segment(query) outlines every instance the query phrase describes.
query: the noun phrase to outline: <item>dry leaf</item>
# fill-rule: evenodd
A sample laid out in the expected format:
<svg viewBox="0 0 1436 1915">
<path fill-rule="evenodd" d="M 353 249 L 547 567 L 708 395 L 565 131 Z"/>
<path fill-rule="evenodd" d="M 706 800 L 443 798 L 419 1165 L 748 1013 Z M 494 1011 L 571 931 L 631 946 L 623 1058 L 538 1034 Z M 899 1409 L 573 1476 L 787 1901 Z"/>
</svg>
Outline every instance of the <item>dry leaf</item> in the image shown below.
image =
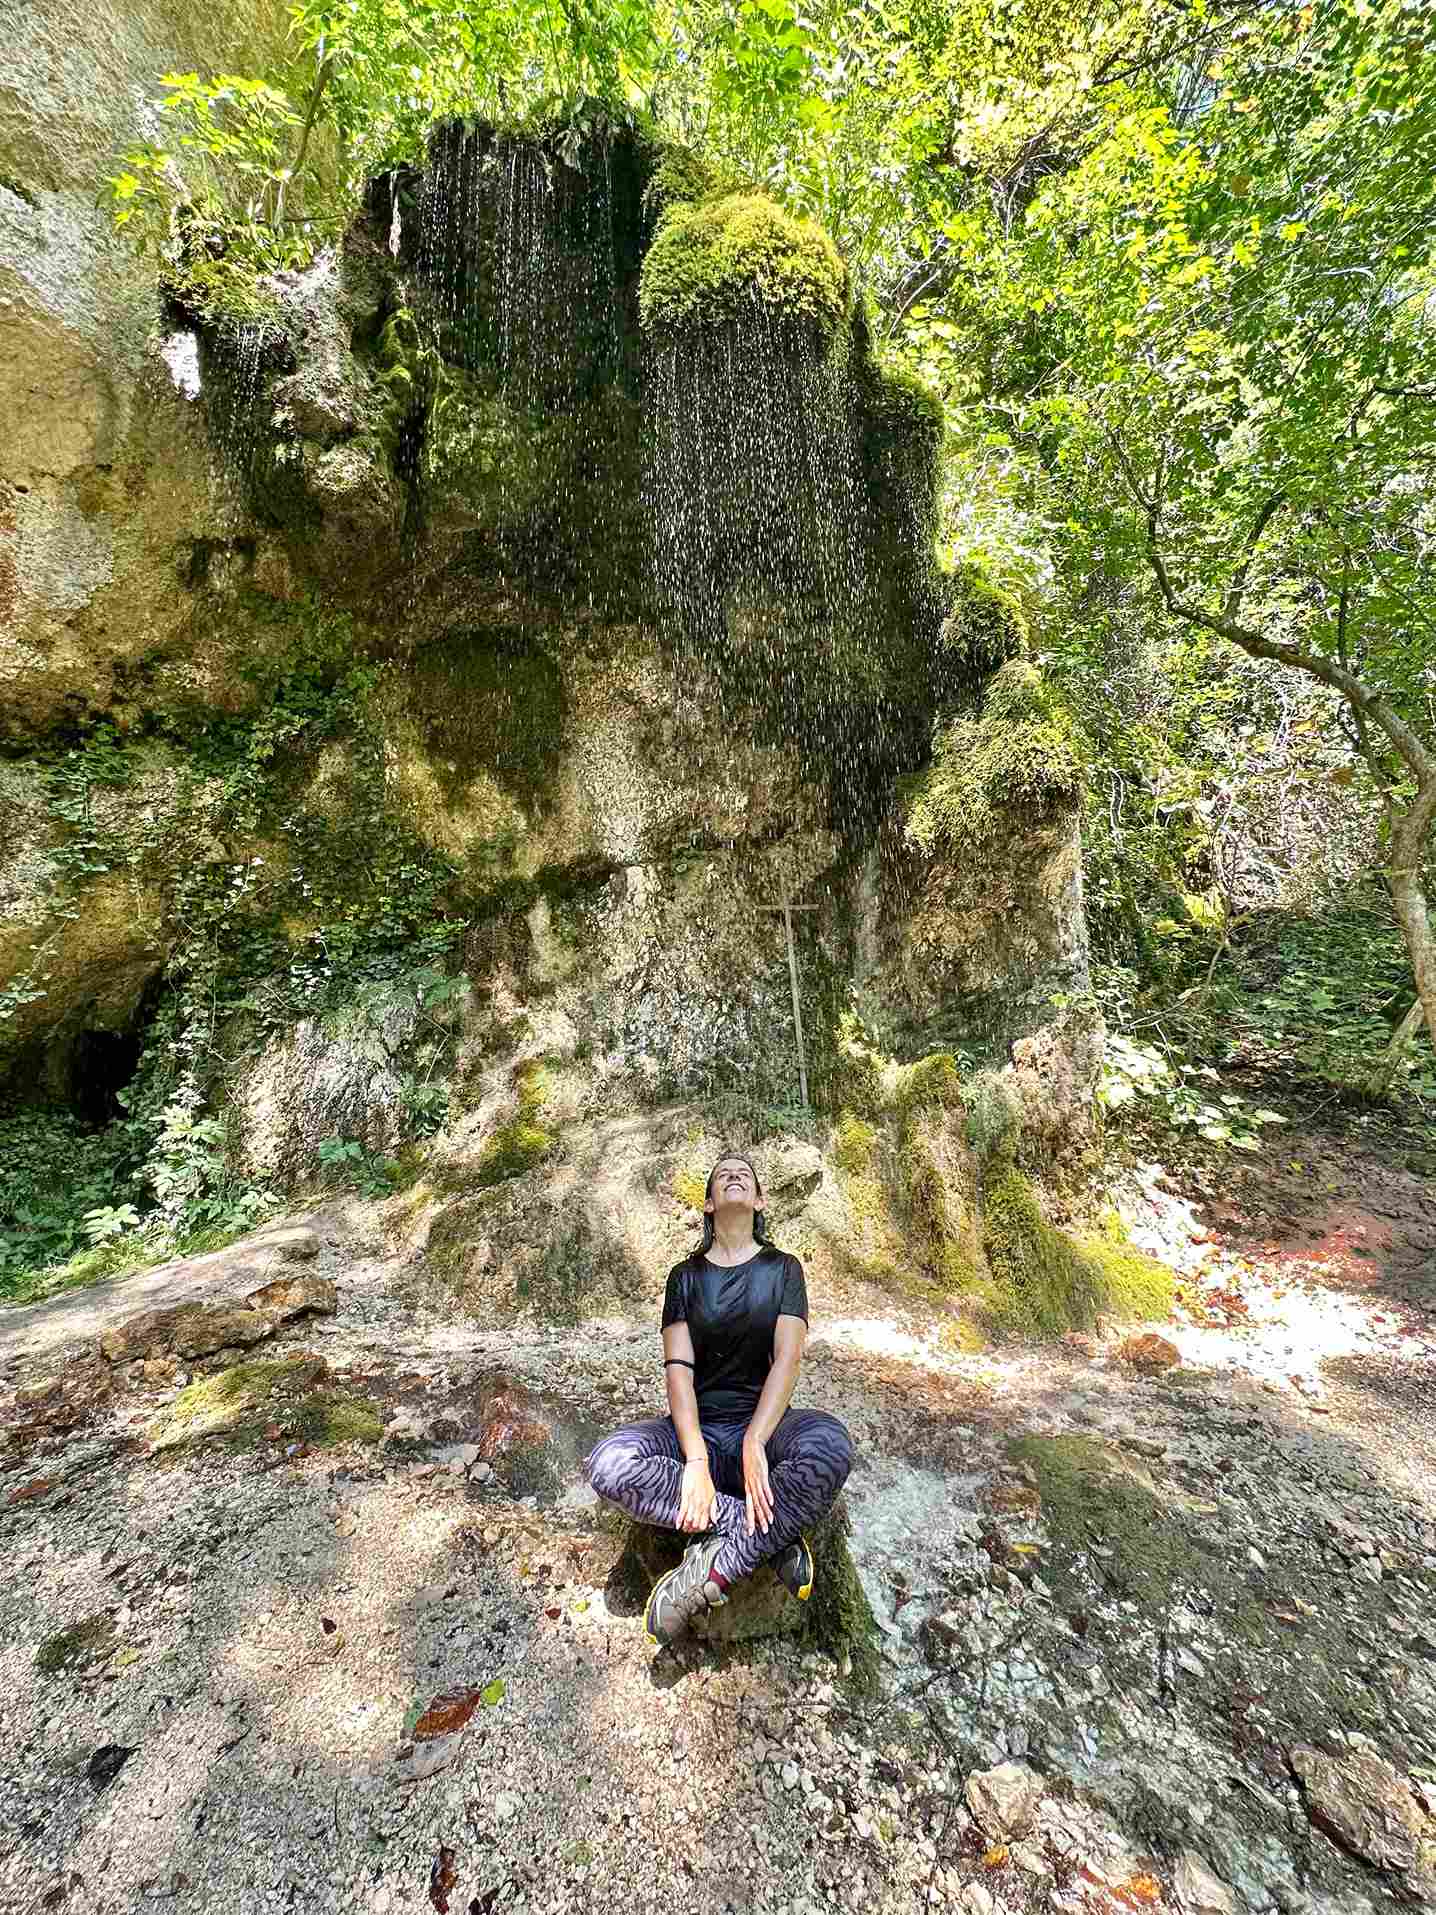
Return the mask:
<svg viewBox="0 0 1436 1915">
<path fill-rule="evenodd" d="M 469 1688 L 444 1693 L 434 1698 L 415 1724 L 412 1733 L 414 1741 L 428 1740 L 456 1732 L 469 1721 L 480 1701 L 480 1691 Z"/>
<path fill-rule="evenodd" d="M 982 1858 L 983 1866 L 990 1869 L 1002 1868 L 1009 1861 L 1009 1848 L 1005 1845 L 1000 1844 L 987 1849 Z"/>
<path fill-rule="evenodd" d="M 7 1500 L 11 1505 L 43 1497 L 55 1486 L 52 1479 L 42 1479 L 34 1480 L 11 1492 Z"/>
<path fill-rule="evenodd" d="M 438 1915 L 449 1915 L 449 1896 L 456 1886 L 457 1878 L 455 1851 L 442 1844 L 431 1867 L 429 1898 Z"/>
</svg>

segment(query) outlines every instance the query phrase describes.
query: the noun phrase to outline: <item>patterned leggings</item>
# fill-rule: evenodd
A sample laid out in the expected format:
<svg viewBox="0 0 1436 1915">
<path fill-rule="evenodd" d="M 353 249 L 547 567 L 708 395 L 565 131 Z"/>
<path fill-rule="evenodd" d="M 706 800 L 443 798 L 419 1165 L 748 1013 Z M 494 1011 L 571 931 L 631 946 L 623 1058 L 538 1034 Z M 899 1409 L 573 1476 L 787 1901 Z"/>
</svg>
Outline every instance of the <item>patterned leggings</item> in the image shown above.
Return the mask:
<svg viewBox="0 0 1436 1915">
<path fill-rule="evenodd" d="M 713 1567 L 728 1582 L 748 1576 L 761 1561 L 780 1552 L 831 1506 L 849 1474 L 854 1454 L 845 1426 L 825 1412 L 788 1409 L 766 1445 L 774 1512 L 768 1531 L 748 1535 L 741 1450 L 748 1419 L 700 1421 L 716 1494 L 713 1526 L 724 1540 Z M 622 1428 L 598 1442 L 587 1461 L 587 1477 L 594 1490 L 641 1522 L 677 1529 L 683 1468 L 682 1449 L 671 1417 L 660 1417 Z"/>
</svg>

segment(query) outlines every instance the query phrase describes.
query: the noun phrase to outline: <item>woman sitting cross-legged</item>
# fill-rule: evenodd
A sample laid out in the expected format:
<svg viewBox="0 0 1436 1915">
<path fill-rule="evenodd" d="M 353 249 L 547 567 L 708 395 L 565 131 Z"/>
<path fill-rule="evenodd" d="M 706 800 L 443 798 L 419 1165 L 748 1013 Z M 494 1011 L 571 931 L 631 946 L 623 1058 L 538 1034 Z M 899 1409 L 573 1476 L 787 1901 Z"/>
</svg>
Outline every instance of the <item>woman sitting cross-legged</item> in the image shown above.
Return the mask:
<svg viewBox="0 0 1436 1915">
<path fill-rule="evenodd" d="M 661 1328 L 670 1415 L 622 1428 L 599 1442 L 588 1459 L 588 1480 L 597 1492 L 643 1522 L 704 1534 L 654 1587 L 644 1621 L 654 1643 L 680 1637 L 700 1610 L 726 1602 L 728 1589 L 767 1559 L 793 1596 L 806 1600 L 813 1584 L 813 1557 L 802 1531 L 832 1505 L 852 1466 L 852 1443 L 843 1425 L 825 1412 L 789 1409 L 806 1340 L 808 1307 L 802 1265 L 766 1241 L 762 1191 L 756 1171 L 744 1157 L 724 1156 L 709 1176 L 705 1195 L 703 1244 L 670 1272 Z"/>
</svg>

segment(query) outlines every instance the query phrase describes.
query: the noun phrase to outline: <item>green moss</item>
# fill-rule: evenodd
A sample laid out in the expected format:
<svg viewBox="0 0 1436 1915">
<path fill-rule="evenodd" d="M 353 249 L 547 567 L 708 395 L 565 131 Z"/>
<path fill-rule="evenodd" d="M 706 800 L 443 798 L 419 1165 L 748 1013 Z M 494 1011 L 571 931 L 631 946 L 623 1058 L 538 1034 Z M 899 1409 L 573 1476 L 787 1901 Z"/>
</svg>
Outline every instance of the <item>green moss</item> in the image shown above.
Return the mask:
<svg viewBox="0 0 1436 1915">
<path fill-rule="evenodd" d="M 374 1442 L 382 1435 L 382 1423 L 373 1406 L 365 1400 L 315 1388 L 328 1368 L 321 1359 L 248 1360 L 190 1384 L 166 1407 L 147 1433 L 156 1450 L 173 1449 L 220 1435 L 242 1448 L 258 1441 L 265 1426 L 276 1422 L 285 1434 L 321 1448 L 352 1440 Z"/>
<path fill-rule="evenodd" d="M 1029 651 L 1030 631 L 1026 615 L 1017 597 L 991 582 L 976 567 L 964 566 L 949 581 L 949 609 L 940 631 L 940 643 L 943 653 L 971 672 L 985 675 Z"/>
<path fill-rule="evenodd" d="M 812 221 L 795 218 L 762 194 L 736 193 L 714 200 L 676 202 L 665 212 L 640 274 L 640 319 L 647 332 L 660 334 L 730 323 L 753 324 L 755 302 L 775 318 L 812 325 L 831 337 L 845 319 L 848 297 L 847 272 L 828 235 Z"/>
<path fill-rule="evenodd" d="M 1014 1461 L 1031 1466 L 1042 1497 L 1042 1521 L 1060 1551 L 1055 1567 L 1059 1582 L 1083 1584 L 1078 1559 L 1095 1544 L 1112 1553 L 1104 1559 L 1104 1574 L 1128 1596 L 1151 1606 L 1165 1606 L 1183 1586 L 1210 1587 L 1224 1573 L 1214 1554 L 1201 1549 L 1166 1505 L 1098 1442 L 1087 1438 L 1026 1436 L 1008 1444 Z"/>
<path fill-rule="evenodd" d="M 107 1657 L 118 1639 L 115 1625 L 108 1613 L 100 1613 L 69 1626 L 46 1639 L 36 1651 L 35 1665 L 42 1674 L 49 1675 L 86 1666 Z"/>
<path fill-rule="evenodd" d="M 985 688 L 980 719 L 961 718 L 938 730 L 929 769 L 907 785 L 907 837 L 919 849 L 972 853 L 981 850 L 998 832 L 1002 818 L 1016 812 L 1042 818 L 1064 805 L 1075 804 L 1084 786 L 1092 750 L 1076 722 L 1032 665 L 1014 659 L 1000 668 Z"/>
<path fill-rule="evenodd" d="M 815 1091 L 821 1107 L 828 1110 L 841 1111 L 859 1118 L 873 1118 L 883 1111 L 886 1100 L 882 1057 L 856 1013 L 844 1010 L 837 1019 L 829 1054 L 830 1063 L 815 1079 Z"/>
<path fill-rule="evenodd" d="M 1021 1113 L 1009 1084 L 997 1071 L 981 1072 L 967 1087 L 964 1100 L 967 1116 L 965 1130 L 966 1141 L 980 1165 L 999 1159 L 1009 1160 L 1015 1155 L 1021 1132 Z"/>
<path fill-rule="evenodd" d="M 365 1399 L 332 1392 L 317 1392 L 303 1403 L 290 1425 L 295 1436 L 315 1447 L 328 1448 L 350 1441 L 376 1443 L 384 1433 L 382 1420 L 372 1403 Z"/>
<path fill-rule="evenodd" d="M 805 1618 L 805 1634 L 816 1647 L 840 1663 L 845 1656 L 851 1660 L 851 1684 L 862 1693 L 874 1693 L 878 1687 L 878 1629 L 848 1546 L 849 1522 L 841 1501 L 827 1521 L 817 1527 L 811 1540 L 814 1553 L 815 1579 Z"/>
<path fill-rule="evenodd" d="M 959 1067 L 954 1056 L 947 1052 L 935 1052 L 902 1067 L 893 1094 L 893 1103 L 898 1112 L 905 1117 L 921 1111 L 962 1108 L 963 1088 Z"/>
<path fill-rule="evenodd" d="M 458 632 L 418 651 L 408 669 L 405 698 L 422 726 L 436 774 L 453 797 L 483 773 L 492 778 L 530 812 L 549 807 L 566 735 L 567 705 L 562 674 L 552 657 L 517 638 L 507 644 L 502 633 Z"/>
<path fill-rule="evenodd" d="M 982 1239 L 991 1279 L 981 1289 L 982 1308 L 992 1327 L 1030 1335 L 1052 1335 L 1093 1326 L 1099 1314 L 1144 1318 L 1165 1316 L 1171 1307 L 1174 1277 L 1168 1269 L 1127 1246 L 1108 1241 L 1073 1239 L 1044 1218 L 1030 1182 L 1009 1162 L 983 1182 Z"/>
<path fill-rule="evenodd" d="M 551 1090 L 546 1071 L 537 1059 L 520 1066 L 515 1073 L 518 1107 L 515 1118 L 492 1133 L 467 1187 L 478 1190 L 526 1173 L 544 1159 L 557 1144 L 557 1134 L 540 1123 Z"/>
<path fill-rule="evenodd" d="M 448 368 L 429 414 L 425 442 L 424 468 L 432 491 L 431 509 L 442 516 L 444 502 L 462 501 L 464 521 L 477 529 L 501 534 L 522 524 L 554 486 L 569 420 L 545 421 L 541 416 L 517 410 L 478 376 Z"/>
<path fill-rule="evenodd" d="M 653 141 L 650 151 L 653 169 L 642 196 L 643 211 L 651 218 L 658 219 L 675 205 L 697 203 L 732 192 L 737 182 L 720 173 L 710 161 L 692 149 L 667 140 Z"/>
<path fill-rule="evenodd" d="M 835 1128 L 831 1152 L 834 1161 L 840 1170 L 852 1174 L 865 1173 L 871 1166 L 878 1135 L 876 1128 L 850 1111 L 844 1111 Z"/>
<path fill-rule="evenodd" d="M 916 373 L 904 366 L 875 360 L 871 363 L 870 374 L 864 396 L 869 417 L 878 428 L 903 438 L 920 437 L 935 446 L 942 436 L 945 420 L 942 402 Z"/>
</svg>

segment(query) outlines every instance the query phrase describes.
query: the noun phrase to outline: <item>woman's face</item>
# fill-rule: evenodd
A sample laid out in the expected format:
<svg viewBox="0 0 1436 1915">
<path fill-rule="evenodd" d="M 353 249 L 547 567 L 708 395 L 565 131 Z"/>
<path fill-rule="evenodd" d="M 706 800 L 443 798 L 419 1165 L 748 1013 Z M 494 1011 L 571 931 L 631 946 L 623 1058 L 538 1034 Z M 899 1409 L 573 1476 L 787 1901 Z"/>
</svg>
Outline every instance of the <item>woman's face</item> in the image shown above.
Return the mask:
<svg viewBox="0 0 1436 1915">
<path fill-rule="evenodd" d="M 742 1158 L 726 1157 L 718 1162 L 709 1180 L 709 1194 L 705 1203 L 705 1211 L 712 1215 L 722 1208 L 739 1208 L 754 1211 L 761 1206 L 761 1194 L 754 1171 Z"/>
</svg>

